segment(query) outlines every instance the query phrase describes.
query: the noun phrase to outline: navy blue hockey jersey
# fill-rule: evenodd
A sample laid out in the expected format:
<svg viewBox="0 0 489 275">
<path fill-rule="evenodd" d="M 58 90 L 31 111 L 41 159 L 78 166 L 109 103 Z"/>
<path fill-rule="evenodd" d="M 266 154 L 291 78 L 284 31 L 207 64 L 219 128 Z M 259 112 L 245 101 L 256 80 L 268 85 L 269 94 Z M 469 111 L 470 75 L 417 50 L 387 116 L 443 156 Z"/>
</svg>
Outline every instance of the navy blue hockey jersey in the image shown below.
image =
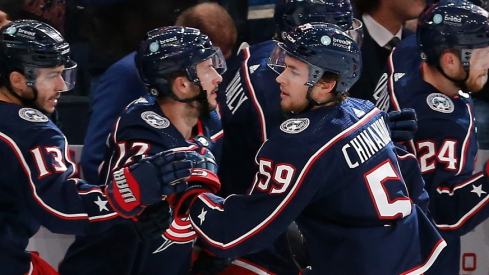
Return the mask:
<svg viewBox="0 0 489 275">
<path fill-rule="evenodd" d="M 377 106 L 394 110 L 399 110 L 403 108 L 412 108 L 416 110 L 418 121 L 418 128 L 412 141 L 408 144 L 408 150 L 416 154 L 425 180 L 427 190 L 430 198 L 429 213 L 434 223 L 448 243 L 448 247 L 434 266 L 432 274 L 458 274 L 459 270 L 460 246 L 460 237 L 473 229 L 489 216 L 488 195 L 489 189 L 487 178 L 481 173 L 474 174 L 474 167 L 478 149 L 474 121 L 473 104 L 469 94 L 462 92 L 452 98 L 447 96 L 422 79 L 420 53 L 414 37 L 405 40 L 395 49 L 389 59 L 388 67 L 378 86 Z"/>
<path fill-rule="evenodd" d="M 70 247 L 60 267 L 60 274 L 72 275 L 77 274 L 107 274 L 130 275 L 142 274 L 146 275 L 157 274 L 188 274 L 190 269 L 192 247 L 197 236 L 191 228 L 188 218 L 184 220 L 175 220 L 168 231 L 159 239 L 143 242 L 139 241 L 137 234 L 132 225 L 122 225 L 116 226 L 100 234 L 77 236 L 75 241 Z M 101 181 L 107 182 L 111 177 L 111 172 L 115 169 L 129 165 L 139 158 L 153 155 L 162 151 L 178 147 L 197 149 L 204 146 L 210 149 L 218 158 L 220 152 L 222 132 L 221 125 L 216 112 L 212 112 L 210 116 L 200 119 L 196 128 L 197 134 L 193 140 L 186 140 L 154 101 L 141 98 L 131 103 L 115 124 L 115 128 L 108 140 L 108 148 L 100 176 Z"/>
<path fill-rule="evenodd" d="M 0 205 L 0 256 L 1 274 L 24 274 L 29 272 L 31 257 L 25 250 L 29 240 L 39 229 L 41 225 L 55 233 L 66 234 L 83 234 L 89 231 L 102 231 L 112 225 L 125 221 L 112 210 L 100 186 L 90 185 L 75 177 L 77 172 L 75 164 L 71 159 L 66 138 L 54 123 L 49 120 L 46 116 L 37 110 L 10 103 L 0 101 L 0 113 L 2 118 L 0 122 Z"/>
<path fill-rule="evenodd" d="M 271 40 L 243 49 L 240 53 L 236 68 L 229 68 L 230 71 L 236 71 L 236 75 L 230 75 L 230 79 L 224 79 L 222 86 L 226 87 L 225 93 L 219 91 L 218 98 L 222 123 L 225 135 L 223 142 L 223 161 L 220 166 L 219 175 L 222 184 L 222 188 L 219 194 L 226 196 L 230 194 L 245 194 L 249 189 L 256 170 L 255 157 L 260 147 L 267 138 L 271 129 L 278 127 L 285 117 L 281 110 L 279 85 L 275 80 L 278 75 L 268 67 L 267 60 L 277 42 Z M 236 178 L 236 174 L 240 174 L 240 178 Z"/>
<path fill-rule="evenodd" d="M 260 147 L 267 139 L 272 129 L 279 127 L 280 123 L 284 121 L 286 117 L 280 106 L 280 89 L 276 79 L 278 74 L 268 67 L 267 63 L 270 54 L 276 45 L 276 41 L 269 40 L 243 49 L 240 53 L 234 67 L 228 68 L 228 79 L 223 79 L 221 86 L 227 87 L 225 91 L 219 93 L 218 98 L 224 134 L 222 160 L 219 171 L 219 176 L 222 186 L 219 195 L 226 196 L 233 194 L 245 194 L 250 190 L 257 168 L 255 157 Z M 284 275 L 298 273 L 298 268 L 292 257 L 285 232 L 276 242 L 272 248 L 242 257 L 239 261 L 243 261 L 242 268 L 247 269 L 260 268 L 266 272 Z"/>
<path fill-rule="evenodd" d="M 231 195 L 225 199 L 209 193 L 201 194 L 191 207 L 190 214 L 193 227 L 209 249 L 219 256 L 236 256 L 256 251 L 267 246 L 295 220 L 305 238 L 305 242 L 314 274 L 421 274 L 427 270 L 445 246 L 445 242 L 418 206 L 411 201 L 399 167 L 395 146 L 391 142 L 387 126 L 384 121 L 384 114 L 368 102 L 350 98 L 341 104 L 317 109 L 286 120 L 272 133 L 257 155 L 258 169 L 251 195 Z"/>
</svg>

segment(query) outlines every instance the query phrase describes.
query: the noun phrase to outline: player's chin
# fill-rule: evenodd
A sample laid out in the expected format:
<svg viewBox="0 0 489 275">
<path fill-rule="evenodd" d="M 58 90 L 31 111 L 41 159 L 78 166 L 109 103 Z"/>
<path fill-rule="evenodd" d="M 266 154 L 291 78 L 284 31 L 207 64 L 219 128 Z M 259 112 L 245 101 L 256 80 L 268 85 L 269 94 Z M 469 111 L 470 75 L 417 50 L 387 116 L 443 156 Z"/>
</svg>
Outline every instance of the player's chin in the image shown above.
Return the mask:
<svg viewBox="0 0 489 275">
<path fill-rule="evenodd" d="M 212 111 L 216 110 L 217 106 L 217 101 L 213 100 L 215 101 L 209 101 L 209 110 Z"/>
<path fill-rule="evenodd" d="M 294 110 L 293 109 L 290 103 L 285 100 L 282 100 L 280 104 L 281 104 L 281 106 L 282 110 L 286 112 L 290 112 Z"/>
<path fill-rule="evenodd" d="M 54 107 L 53 104 L 44 104 L 44 105 L 37 103 L 35 103 L 33 107 L 41 112 L 46 115 L 50 115 L 54 113 L 55 109 L 55 105 Z"/>
</svg>

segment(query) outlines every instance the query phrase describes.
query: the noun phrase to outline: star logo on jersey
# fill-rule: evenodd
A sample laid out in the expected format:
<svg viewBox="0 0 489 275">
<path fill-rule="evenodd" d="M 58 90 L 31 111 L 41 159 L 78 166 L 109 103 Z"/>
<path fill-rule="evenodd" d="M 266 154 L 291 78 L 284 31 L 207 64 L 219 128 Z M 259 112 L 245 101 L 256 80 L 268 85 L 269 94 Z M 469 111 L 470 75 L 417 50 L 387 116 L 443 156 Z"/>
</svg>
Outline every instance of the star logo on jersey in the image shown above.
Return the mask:
<svg viewBox="0 0 489 275">
<path fill-rule="evenodd" d="M 481 194 L 486 194 L 488 193 L 482 190 L 482 185 L 477 186 L 477 188 L 474 184 L 473 186 L 472 184 L 473 190 L 470 192 L 475 193 L 477 194 L 479 198 L 483 195 Z"/>
<path fill-rule="evenodd" d="M 19 116 L 23 119 L 27 121 L 34 122 L 45 122 L 49 121 L 48 117 L 39 111 L 35 109 L 29 108 L 23 108 L 19 110 Z"/>
<path fill-rule="evenodd" d="M 203 209 L 205 208 L 202 208 L 202 212 L 198 215 L 198 217 L 200 220 L 200 225 L 203 225 L 201 224 L 205 221 L 205 217 L 207 213 L 208 212 Z"/>
<path fill-rule="evenodd" d="M 284 132 L 291 134 L 296 134 L 301 132 L 306 129 L 309 125 L 311 121 L 307 118 L 299 118 L 297 119 L 291 119 L 287 120 L 280 125 L 280 129 Z"/>
<path fill-rule="evenodd" d="M 100 197 L 101 196 L 97 196 L 97 201 L 94 201 L 94 203 L 98 205 L 100 213 L 101 212 L 103 211 L 101 210 L 105 210 L 109 211 L 109 210 L 106 205 L 107 205 L 108 201 L 107 200 L 103 201 Z"/>
<path fill-rule="evenodd" d="M 150 111 L 146 111 L 141 114 L 142 119 L 147 123 L 153 127 L 158 129 L 162 129 L 166 128 L 170 125 L 170 121 L 166 118 L 159 115 L 154 112 Z"/>
<path fill-rule="evenodd" d="M 175 218 L 169 228 L 165 231 L 163 235 L 161 236 L 163 240 L 163 244 L 157 249 L 152 253 L 155 254 L 161 252 L 165 250 L 174 244 L 184 244 L 192 242 L 197 238 L 197 236 L 191 225 L 190 219 L 188 216 L 183 218 Z"/>
<path fill-rule="evenodd" d="M 444 113 L 452 113 L 454 110 L 454 105 L 451 99 L 447 96 L 443 94 L 439 93 L 433 93 L 427 96 L 427 103 L 430 108 L 436 111 Z"/>
<path fill-rule="evenodd" d="M 354 108 L 352 108 L 354 112 L 358 119 L 359 118 L 360 118 L 364 116 L 365 114 L 365 112 L 361 110 Z"/>
<path fill-rule="evenodd" d="M 394 73 L 394 81 L 396 82 L 400 79 L 406 74 L 404 73 Z"/>
<path fill-rule="evenodd" d="M 253 65 L 249 67 L 250 74 L 253 74 L 256 70 L 257 69 L 261 66 L 259 64 L 257 65 Z"/>
<path fill-rule="evenodd" d="M 139 103 L 145 104 L 149 103 L 147 99 L 143 97 L 141 97 L 137 99 L 134 101 L 134 104 L 141 104 Z"/>
</svg>

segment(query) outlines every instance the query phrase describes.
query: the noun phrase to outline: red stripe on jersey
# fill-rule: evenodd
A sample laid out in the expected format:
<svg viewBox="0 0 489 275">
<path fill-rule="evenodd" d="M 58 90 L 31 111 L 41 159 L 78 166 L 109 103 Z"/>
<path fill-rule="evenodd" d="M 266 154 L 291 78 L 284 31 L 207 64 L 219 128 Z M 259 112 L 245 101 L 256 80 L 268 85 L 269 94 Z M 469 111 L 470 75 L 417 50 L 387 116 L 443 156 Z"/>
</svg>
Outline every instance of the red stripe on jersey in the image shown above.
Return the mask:
<svg viewBox="0 0 489 275">
<path fill-rule="evenodd" d="M 88 214 L 84 213 L 76 214 L 71 214 L 63 213 L 59 211 L 54 209 L 48 205 L 39 197 L 37 193 L 36 186 L 33 181 L 30 169 L 25 160 L 20 149 L 12 139 L 6 135 L 0 132 L 0 139 L 7 143 L 13 150 L 17 157 L 29 181 L 30 188 L 31 188 L 34 199 L 42 207 L 47 211 L 52 214 L 63 219 L 70 220 L 88 219 Z"/>
<path fill-rule="evenodd" d="M 249 51 L 249 47 L 248 47 L 244 49 L 245 57 L 242 68 L 244 73 L 244 79 L 248 88 L 250 92 L 251 99 L 258 113 L 260 120 L 261 130 L 262 142 L 265 142 L 267 140 L 266 131 L 266 123 L 264 113 L 261 106 L 257 100 L 253 85 L 252 85 L 250 77 L 248 70 L 248 61 L 251 56 Z"/>
<path fill-rule="evenodd" d="M 372 110 L 356 123 L 334 137 L 324 145 L 312 156 L 310 158 L 302 170 L 300 174 L 284 200 L 272 213 L 272 214 L 265 219 L 255 227 L 243 235 L 227 243 L 222 243 L 218 241 L 210 239 L 199 227 L 200 226 L 192 221 L 193 228 L 198 232 L 200 237 L 204 238 L 206 242 L 213 246 L 225 249 L 233 247 L 239 244 L 258 233 L 269 225 L 274 219 L 287 205 L 290 202 L 297 192 L 309 170 L 317 159 L 337 142 L 361 127 L 374 116 L 381 112 L 379 109 L 375 108 Z M 211 202 L 210 199 L 205 196 L 205 194 L 201 194 L 198 198 L 209 207 L 221 211 L 222 207 Z M 209 205 L 215 206 L 213 208 Z"/>
</svg>

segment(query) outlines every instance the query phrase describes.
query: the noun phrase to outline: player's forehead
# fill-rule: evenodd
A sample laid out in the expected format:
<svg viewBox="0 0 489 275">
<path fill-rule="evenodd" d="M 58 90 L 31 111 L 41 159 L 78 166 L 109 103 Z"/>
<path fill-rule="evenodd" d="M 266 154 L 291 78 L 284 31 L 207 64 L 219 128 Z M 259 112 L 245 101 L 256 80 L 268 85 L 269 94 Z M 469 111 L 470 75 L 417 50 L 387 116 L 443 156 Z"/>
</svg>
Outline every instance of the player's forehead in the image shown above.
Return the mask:
<svg viewBox="0 0 489 275">
<path fill-rule="evenodd" d="M 63 65 L 54 67 L 41 68 L 37 68 L 38 73 L 41 74 L 45 75 L 50 74 L 57 74 L 63 71 L 65 67 L 66 66 Z"/>
<path fill-rule="evenodd" d="M 196 64 L 198 65 L 195 67 L 200 68 L 206 68 L 212 66 L 212 61 L 209 57 L 209 59 L 207 59 Z"/>
<path fill-rule="evenodd" d="M 299 69 L 304 68 L 308 68 L 308 65 L 302 61 L 291 56 L 287 54 L 286 53 L 284 60 L 285 64 L 287 67 Z"/>
</svg>

